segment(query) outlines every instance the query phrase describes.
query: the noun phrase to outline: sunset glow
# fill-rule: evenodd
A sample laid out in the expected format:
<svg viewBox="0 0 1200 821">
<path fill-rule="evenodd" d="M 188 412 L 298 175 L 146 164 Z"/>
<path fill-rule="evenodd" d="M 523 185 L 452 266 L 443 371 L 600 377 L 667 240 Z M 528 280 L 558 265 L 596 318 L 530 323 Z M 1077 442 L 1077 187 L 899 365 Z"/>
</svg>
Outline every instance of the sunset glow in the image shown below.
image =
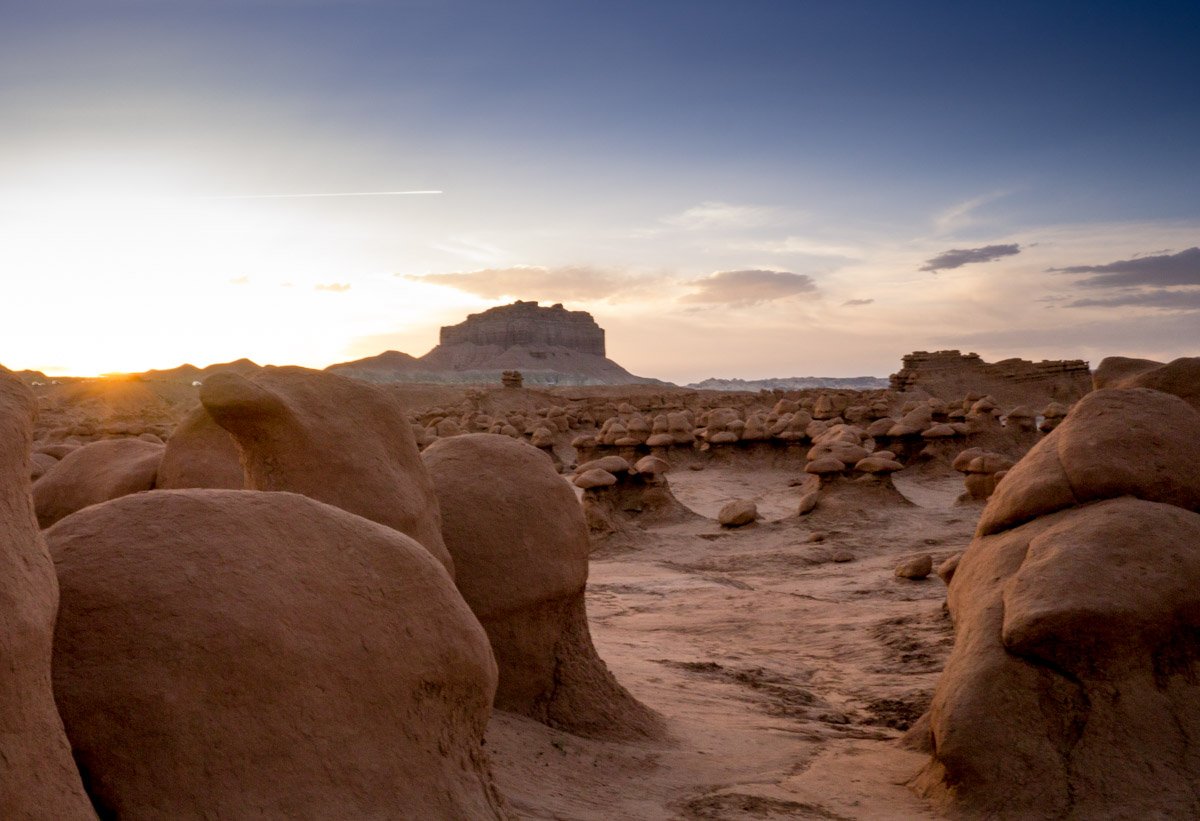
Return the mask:
<svg viewBox="0 0 1200 821">
<path fill-rule="evenodd" d="M 1196 109 L 1161 104 L 1198 58 L 1171 38 L 1168 21 L 1137 23 L 1159 60 L 1117 68 L 1090 57 L 1098 43 L 1125 37 L 1128 21 L 1116 14 L 1079 43 L 1064 39 L 1033 92 L 1006 58 L 974 63 L 973 81 L 900 88 L 901 75 L 918 85 L 984 40 L 1001 56 L 1074 23 L 1050 14 L 1042 34 L 1009 34 L 948 12 L 928 33 L 905 25 L 907 44 L 883 37 L 896 12 L 883 3 L 873 9 L 879 29 L 852 33 L 850 18 L 802 4 L 768 4 L 756 18 L 692 7 L 681 37 L 661 51 L 657 34 L 681 24 L 670 3 L 629 17 L 592 7 L 544 15 L 531 30 L 483 5 L 361 4 L 348 13 L 335 4 L 181 4 L 79 3 L 8 9 L 0 40 L 0 99 L 10 116 L 0 140 L 0 267 L 12 313 L 0 332 L 0 360 L 7 366 L 81 375 L 238 359 L 319 366 L 397 348 L 419 356 L 435 344 L 437 329 L 469 312 L 515 299 L 536 299 L 591 311 L 607 329 L 611 352 L 633 372 L 679 381 L 722 376 L 887 374 L 910 349 L 960 347 L 987 357 L 1100 357 L 1114 353 L 1172 359 L 1200 337 L 1200 273 L 1130 279 L 1119 290 L 1067 272 L 1162 256 L 1165 268 L 1200 239 L 1194 188 L 1177 169 L 1194 167 L 1194 144 L 1169 135 L 1195 133 Z M 626 43 L 626 60 L 616 67 L 571 37 Z M 976 127 L 983 97 L 1005 112 L 991 131 Z M 452 55 L 435 46 L 429 33 L 450 28 L 464 38 Z M 1105 76 L 1132 71 L 1142 80 L 1104 93 Z M 728 63 L 710 64 L 705 42 L 722 37 Z M 534 41 L 552 43 L 553 67 L 528 55 Z M 1109 109 L 1131 112 L 1094 138 Z M 787 49 L 758 46 L 789 31 Z M 942 57 L 918 41 L 942 35 Z M 1073 99 L 1071 112 L 1053 110 L 1051 99 Z M 638 330 L 650 325 L 659 333 L 649 347 Z M 992 259 L 979 256 L 992 246 L 1013 249 Z M 907 58 L 914 51 L 930 54 L 928 67 Z"/>
</svg>

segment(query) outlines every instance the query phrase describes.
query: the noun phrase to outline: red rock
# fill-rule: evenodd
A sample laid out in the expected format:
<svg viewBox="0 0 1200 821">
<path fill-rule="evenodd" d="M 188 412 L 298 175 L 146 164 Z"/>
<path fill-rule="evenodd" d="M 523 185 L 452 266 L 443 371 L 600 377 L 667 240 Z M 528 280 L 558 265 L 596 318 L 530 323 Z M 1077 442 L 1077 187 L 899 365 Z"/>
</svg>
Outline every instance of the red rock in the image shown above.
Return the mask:
<svg viewBox="0 0 1200 821">
<path fill-rule="evenodd" d="M 501 806 L 480 748 L 497 676 L 487 638 L 444 569 L 421 545 L 397 531 L 297 494 L 191 488 L 130 496 L 80 511 L 46 532 L 62 584 L 62 602 L 54 646 L 54 690 L 77 758 L 88 775 L 89 791 L 107 816 L 137 818 L 297 818 L 498 818 Z"/>
<path fill-rule="evenodd" d="M 0 367 L 0 606 L 0 734 L 0 817 L 8 819 L 93 819 L 97 818 L 84 791 L 54 700 L 51 684 L 51 644 L 59 601 L 59 590 L 54 569 L 35 518 L 29 480 L 34 400 L 30 390 L 16 377 Z"/>
</svg>

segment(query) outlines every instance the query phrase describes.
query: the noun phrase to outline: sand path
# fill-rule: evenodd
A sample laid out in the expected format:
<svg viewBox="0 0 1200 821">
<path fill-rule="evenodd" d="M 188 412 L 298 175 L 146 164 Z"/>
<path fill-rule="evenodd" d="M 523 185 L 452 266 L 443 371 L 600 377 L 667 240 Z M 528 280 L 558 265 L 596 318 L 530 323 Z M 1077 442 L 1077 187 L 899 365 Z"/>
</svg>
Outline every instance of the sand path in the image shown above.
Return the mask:
<svg viewBox="0 0 1200 821">
<path fill-rule="evenodd" d="M 726 532 L 710 520 L 650 529 L 600 545 L 592 561 L 587 603 L 596 645 L 620 680 L 638 697 L 667 717 L 672 740 L 656 744 L 615 744 L 580 739 L 514 716 L 496 715 L 487 738 L 501 788 L 521 817 L 574 819 L 927 818 L 927 808 L 902 785 L 922 763 L 922 757 L 899 749 L 894 740 L 923 710 L 952 643 L 951 627 L 941 608 L 946 589 L 936 577 L 919 583 L 896 579 L 891 572 L 903 557 L 927 551 L 939 561 L 967 545 L 979 510 L 951 506 L 961 480 L 897 481 L 919 506 L 894 498 L 875 504 L 819 506 L 815 513 Z M 795 471 L 769 471 L 748 483 L 744 470 L 711 468 L 672 476 L 677 496 L 705 514 L 736 493 L 765 500 L 771 513 L 798 491 L 787 486 Z"/>
</svg>

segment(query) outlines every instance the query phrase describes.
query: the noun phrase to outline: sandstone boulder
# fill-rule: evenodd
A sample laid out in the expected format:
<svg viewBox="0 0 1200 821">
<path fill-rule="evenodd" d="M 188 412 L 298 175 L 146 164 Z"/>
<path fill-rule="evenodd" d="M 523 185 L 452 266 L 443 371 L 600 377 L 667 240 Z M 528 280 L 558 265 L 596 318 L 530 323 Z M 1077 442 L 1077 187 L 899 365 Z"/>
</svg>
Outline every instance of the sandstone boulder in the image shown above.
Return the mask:
<svg viewBox="0 0 1200 821">
<path fill-rule="evenodd" d="M 753 523 L 758 517 L 757 506 L 753 500 L 745 499 L 738 499 L 729 502 L 722 506 L 718 514 L 718 521 L 721 526 L 731 528 L 741 527 Z"/>
<path fill-rule="evenodd" d="M 33 486 L 33 496 L 40 526 L 46 528 L 68 515 L 90 505 L 154 488 L 158 469 L 165 449 L 163 445 L 146 442 L 138 439 L 111 439 L 93 442 L 70 453 L 44 474 Z"/>
<path fill-rule="evenodd" d="M 949 576 L 948 606 L 955 625 L 956 644 L 936 689 L 925 731 L 932 757 L 914 784 L 953 815 L 1015 819 L 1196 817 L 1200 812 L 1200 657 L 1200 478 L 1195 470 L 1200 414 L 1176 396 L 1142 389 L 1101 389 L 1083 398 L 1060 425 L 1010 471 L 986 508 L 976 537 Z"/>
<path fill-rule="evenodd" d="M 156 486 L 161 489 L 200 488 L 241 489 L 245 487 L 245 477 L 238 445 L 229 433 L 214 421 L 203 406 L 199 405 L 183 417 L 168 440 L 158 472 Z"/>
<path fill-rule="evenodd" d="M 298 494 L 195 489 L 139 494 L 87 509 L 65 519 L 47 533 L 62 585 L 62 602 L 54 649 L 54 690 L 75 753 L 103 817 L 158 818 L 238 817 L 379 818 L 495 818 L 503 813 L 481 748 L 497 674 L 487 638 L 442 566 L 421 546 L 400 532 Z"/>
<path fill-rule="evenodd" d="M 249 379 L 227 372 L 208 377 L 200 391 L 200 400 L 213 419 L 232 434 L 241 451 L 248 489 L 271 491 L 292 491 L 322 501 L 393 528 L 419 541 L 453 573 L 453 565 L 442 541 L 436 496 L 423 464 L 405 411 L 395 398 L 377 386 L 328 373 L 293 367 L 267 367 Z"/>
<path fill-rule="evenodd" d="M 0 660 L 0 817 L 11 819 L 93 819 L 97 818 L 83 788 L 53 697 L 51 682 L 51 644 L 59 601 L 58 583 L 45 543 L 36 523 L 30 491 L 29 460 L 35 404 L 30 390 L 16 377 L 0 367 Z"/>
<path fill-rule="evenodd" d="M 455 560 L 459 590 L 488 633 L 500 670 L 495 705 L 586 737 L 631 739 L 655 736 L 662 730 L 659 717 L 635 699 L 616 681 L 594 649 L 588 627 L 584 598 L 590 546 L 583 512 L 575 496 L 542 453 L 523 443 L 482 433 L 434 443 L 423 455 L 439 497 L 446 543 Z"/>
</svg>

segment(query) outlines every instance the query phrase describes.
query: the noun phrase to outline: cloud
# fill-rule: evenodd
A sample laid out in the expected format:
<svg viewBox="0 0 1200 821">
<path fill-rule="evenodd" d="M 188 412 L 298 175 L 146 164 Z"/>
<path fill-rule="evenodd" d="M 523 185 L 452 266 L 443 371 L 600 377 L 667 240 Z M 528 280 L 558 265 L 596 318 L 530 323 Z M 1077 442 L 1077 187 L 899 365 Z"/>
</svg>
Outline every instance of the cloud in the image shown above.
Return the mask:
<svg viewBox="0 0 1200 821">
<path fill-rule="evenodd" d="M 947 234 L 959 229 L 965 228 L 977 222 L 974 213 L 983 206 L 1008 195 L 1013 192 L 1007 190 L 999 190 L 958 203 L 943 211 L 934 218 L 935 231 L 939 234 Z"/>
<path fill-rule="evenodd" d="M 1002 244 L 985 246 L 971 249 L 953 249 L 945 252 L 929 260 L 918 270 L 934 272 L 958 268 L 966 264 L 988 262 L 1007 256 L 1016 255 L 1021 251 L 1018 244 Z"/>
<path fill-rule="evenodd" d="M 687 231 L 693 231 L 753 227 L 772 221 L 777 216 L 774 209 L 763 206 L 739 205 L 716 201 L 705 201 L 682 212 L 662 219 L 667 225 Z"/>
<path fill-rule="evenodd" d="M 250 282 L 250 278 L 247 276 L 241 276 L 229 280 L 228 283 L 232 285 L 245 285 Z"/>
<path fill-rule="evenodd" d="M 817 291 L 817 286 L 809 275 L 767 270 L 750 269 L 718 272 L 708 277 L 692 281 L 693 292 L 682 297 L 680 301 L 689 303 L 722 304 L 734 306 L 747 306 Z"/>
<path fill-rule="evenodd" d="M 496 299 L 504 297 L 552 299 L 556 301 L 571 301 L 605 299 L 627 294 L 646 284 L 648 278 L 636 278 L 616 271 L 586 266 L 543 267 L 539 266 L 517 266 L 505 268 L 490 268 L 465 272 L 440 273 L 423 275 L 398 275 L 410 281 L 453 288 L 488 299 Z"/>
<path fill-rule="evenodd" d="M 1067 303 L 1066 307 L 1146 307 L 1170 310 L 1200 310 L 1200 289 L 1173 290 L 1169 289 L 1150 289 L 1120 294 L 1111 297 L 1078 299 Z"/>
<path fill-rule="evenodd" d="M 330 283 L 328 284 L 318 284 L 315 286 L 315 290 L 328 292 L 341 293 L 350 290 L 351 285 L 347 283 Z"/>
<path fill-rule="evenodd" d="M 872 304 L 876 301 L 872 298 L 866 299 L 851 299 L 842 303 L 842 307 L 864 306 L 867 305 Z"/>
<path fill-rule="evenodd" d="M 1200 285 L 1200 247 L 1191 247 L 1177 253 L 1146 256 L 1099 265 L 1080 265 L 1046 269 L 1050 272 L 1069 274 L 1096 274 L 1075 283 L 1087 287 L 1152 286 L 1160 287 Z"/>
</svg>

